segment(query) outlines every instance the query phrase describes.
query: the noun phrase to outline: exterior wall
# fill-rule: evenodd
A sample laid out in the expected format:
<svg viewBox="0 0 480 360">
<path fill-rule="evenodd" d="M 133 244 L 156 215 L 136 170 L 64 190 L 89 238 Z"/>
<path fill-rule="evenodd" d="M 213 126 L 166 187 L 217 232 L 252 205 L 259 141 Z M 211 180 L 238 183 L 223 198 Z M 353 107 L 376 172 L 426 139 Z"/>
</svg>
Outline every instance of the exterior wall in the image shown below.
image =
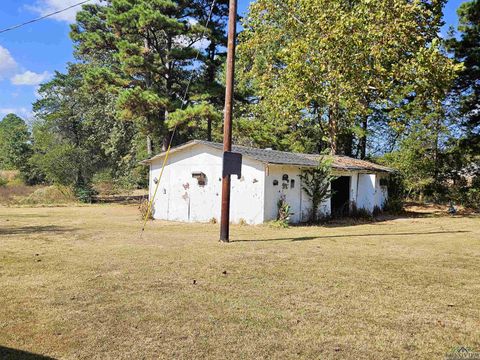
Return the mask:
<svg viewBox="0 0 480 360">
<path fill-rule="evenodd" d="M 207 222 L 214 218 L 220 220 L 221 201 L 222 151 L 200 144 L 171 154 L 160 183 L 153 207 L 153 215 L 155 219 L 190 222 Z M 265 165 L 257 161 L 243 157 L 242 178 L 232 177 L 231 205 L 231 221 L 235 223 L 242 221 L 252 224 L 260 224 L 277 218 L 278 211 L 277 202 L 284 195 L 292 210 L 291 223 L 308 221 L 312 202 L 303 191 L 300 177 L 301 168 L 295 166 Z M 356 203 L 357 207 L 373 211 L 375 206 L 382 207 L 387 199 L 387 188 L 380 186 L 380 179 L 388 175 L 378 174 L 368 174 L 356 172 L 334 172 L 334 176 L 350 176 L 350 203 Z M 157 159 L 150 166 L 149 186 L 151 199 L 156 186 L 153 179 L 158 178 L 163 164 L 163 159 Z M 331 202 L 329 198 L 319 207 L 319 216 L 328 216 L 331 212 Z M 195 171 L 206 174 L 207 184 L 201 187 L 192 175 Z M 288 182 L 283 180 L 283 175 L 288 175 Z M 275 179 L 279 184 L 274 186 Z M 292 188 L 291 180 L 295 180 Z"/>
<path fill-rule="evenodd" d="M 269 165 L 265 177 L 265 213 L 264 217 L 265 221 L 276 220 L 278 211 L 277 204 L 281 196 L 285 196 L 287 203 L 291 206 L 292 212 L 291 222 L 296 223 L 308 221 L 312 205 L 310 200 L 302 189 L 302 184 L 300 179 L 301 169 L 297 167 L 293 166 Z M 385 175 L 371 174 L 366 174 L 358 172 L 342 172 L 334 171 L 332 175 L 339 176 L 346 176 L 350 177 L 350 202 L 356 204 L 358 208 L 364 208 L 372 213 L 375 206 L 382 208 L 387 198 L 387 187 L 380 187 L 380 179 Z M 331 214 L 331 202 L 329 198 L 321 204 L 318 216 L 327 216 Z M 288 187 L 284 188 L 283 175 L 288 175 L 289 179 Z M 291 179 L 295 180 L 295 187 L 291 188 L 290 183 Z M 278 180 L 278 186 L 273 185 L 274 180 Z"/>
<path fill-rule="evenodd" d="M 372 213 L 375 207 L 383 208 L 388 198 L 388 190 L 386 186 L 381 186 L 380 183 L 381 179 L 389 175 L 377 174 L 363 174 L 359 173 L 358 176 L 358 183 L 357 206 L 359 208 L 364 208 Z"/>
<path fill-rule="evenodd" d="M 383 209 L 388 199 L 388 190 L 387 186 L 381 186 L 381 179 L 387 178 L 389 176 L 387 175 L 381 174 L 377 174 L 376 179 L 376 185 L 375 202 L 375 206 L 380 207 L 378 208 Z"/>
<path fill-rule="evenodd" d="M 163 174 L 153 206 L 155 219 L 189 222 L 207 222 L 214 218 L 220 220 L 221 205 L 222 151 L 203 145 L 197 145 L 171 154 Z M 238 180 L 236 176 L 232 176 L 231 205 L 231 222 L 245 221 L 250 224 L 259 224 L 264 222 L 263 204 L 264 198 L 264 165 L 256 161 L 244 157 L 242 169 L 242 179 Z M 156 186 L 154 179 L 159 177 L 163 163 L 163 159 L 157 159 L 151 164 L 149 186 L 151 199 Z M 192 172 L 201 172 L 206 174 L 207 182 L 205 186 L 199 186 L 197 179 L 192 177 Z"/>
<path fill-rule="evenodd" d="M 291 223 L 297 223 L 309 220 L 310 210 L 312 205 L 310 200 L 302 189 L 302 185 L 300 177 L 301 171 L 299 167 L 292 166 L 270 165 L 266 169 L 265 184 L 265 213 L 264 217 L 265 221 L 277 220 L 278 210 L 277 204 L 283 195 L 292 210 Z M 319 215 L 330 215 L 330 200 L 326 200 L 319 208 Z M 288 185 L 283 179 L 283 175 L 288 175 Z M 295 186 L 291 188 L 291 180 L 295 180 Z M 275 187 L 273 184 L 275 180 L 279 182 Z"/>
<path fill-rule="evenodd" d="M 375 205 L 376 179 L 376 174 L 359 174 L 358 179 L 358 186 L 357 207 L 365 209 L 370 212 L 374 212 L 373 211 Z"/>
</svg>

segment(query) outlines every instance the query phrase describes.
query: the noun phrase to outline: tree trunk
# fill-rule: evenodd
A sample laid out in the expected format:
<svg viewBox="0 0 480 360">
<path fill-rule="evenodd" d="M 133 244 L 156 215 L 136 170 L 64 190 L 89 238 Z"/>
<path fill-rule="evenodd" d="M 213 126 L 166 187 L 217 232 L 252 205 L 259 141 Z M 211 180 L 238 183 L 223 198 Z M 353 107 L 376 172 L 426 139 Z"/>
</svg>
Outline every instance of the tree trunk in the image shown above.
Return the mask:
<svg viewBox="0 0 480 360">
<path fill-rule="evenodd" d="M 365 116 L 362 123 L 362 128 L 363 132 L 364 132 L 362 136 L 359 140 L 360 153 L 360 157 L 361 159 L 365 159 L 366 158 L 367 146 L 367 138 L 368 122 L 368 118 L 369 117 Z"/>
<path fill-rule="evenodd" d="M 207 123 L 207 141 L 211 142 L 212 140 L 212 119 L 209 117 L 208 116 Z"/>
<path fill-rule="evenodd" d="M 435 121 L 435 125 L 434 154 L 434 177 L 435 187 L 438 187 L 440 182 L 439 180 L 440 168 L 440 157 L 439 152 L 440 154 L 439 148 L 440 134 L 440 121 L 438 117 Z"/>
<path fill-rule="evenodd" d="M 174 135 L 172 131 L 167 131 L 167 134 L 163 137 L 162 142 L 162 150 L 163 152 L 167 151 L 169 147 L 171 144 L 173 135 Z M 166 123 L 168 118 L 168 115 L 169 113 L 167 109 L 165 109 L 164 116 L 164 123 Z"/>
<path fill-rule="evenodd" d="M 147 145 L 147 153 L 149 157 L 151 157 L 153 153 L 153 149 L 152 142 L 150 135 L 147 135 L 146 143 Z"/>
<path fill-rule="evenodd" d="M 337 114 L 336 111 L 336 107 L 334 107 L 334 109 L 330 108 L 328 116 L 329 116 L 329 133 L 330 143 L 331 155 L 336 155 L 338 151 L 337 144 L 338 123 L 336 118 Z"/>
</svg>

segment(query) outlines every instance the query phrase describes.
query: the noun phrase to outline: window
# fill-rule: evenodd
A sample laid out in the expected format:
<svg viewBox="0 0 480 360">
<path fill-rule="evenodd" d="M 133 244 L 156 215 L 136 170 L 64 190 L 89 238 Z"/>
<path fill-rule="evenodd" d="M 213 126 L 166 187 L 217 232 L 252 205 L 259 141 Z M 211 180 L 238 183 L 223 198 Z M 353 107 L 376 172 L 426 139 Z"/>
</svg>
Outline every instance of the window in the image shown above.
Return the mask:
<svg viewBox="0 0 480 360">
<path fill-rule="evenodd" d="M 279 183 L 278 180 L 273 180 L 273 186 L 278 186 Z"/>
<path fill-rule="evenodd" d="M 207 185 L 207 179 L 206 174 L 205 174 L 202 172 L 193 172 L 191 177 L 197 179 L 199 187 L 200 186 L 202 186 L 202 187 Z"/>
<path fill-rule="evenodd" d="M 293 179 L 291 179 L 290 183 L 290 187 L 291 189 L 295 188 L 295 180 Z"/>
</svg>

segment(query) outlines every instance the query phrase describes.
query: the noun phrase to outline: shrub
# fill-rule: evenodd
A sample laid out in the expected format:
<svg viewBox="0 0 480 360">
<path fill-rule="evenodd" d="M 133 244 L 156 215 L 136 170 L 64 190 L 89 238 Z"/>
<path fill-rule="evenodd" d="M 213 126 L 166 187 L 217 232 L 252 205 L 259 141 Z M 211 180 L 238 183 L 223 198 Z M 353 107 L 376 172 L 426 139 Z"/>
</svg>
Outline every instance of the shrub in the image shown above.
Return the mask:
<svg viewBox="0 0 480 360">
<path fill-rule="evenodd" d="M 0 187 L 4 187 L 8 184 L 8 180 L 2 177 L 0 177 Z"/>
<path fill-rule="evenodd" d="M 399 214 L 403 212 L 404 206 L 403 200 L 399 199 L 391 198 L 389 198 L 384 205 L 383 211 L 388 213 L 395 214 Z"/>
<path fill-rule="evenodd" d="M 144 221 L 148 214 L 148 220 L 153 220 L 154 211 L 153 206 L 150 212 L 149 209 L 151 205 L 151 202 L 147 199 L 144 199 L 140 204 L 138 208 L 141 215 L 141 219 Z"/>
<path fill-rule="evenodd" d="M 466 207 L 476 211 L 480 211 L 480 188 L 470 188 L 465 194 L 462 204 Z"/>
<path fill-rule="evenodd" d="M 71 188 L 62 186 L 51 186 L 47 187 L 41 188 L 35 191 L 30 195 L 19 202 L 22 204 L 37 205 L 60 204 L 66 204 L 76 202 L 77 200 L 74 193 Z"/>
<path fill-rule="evenodd" d="M 280 226 L 284 227 L 288 227 L 289 225 L 290 218 L 291 212 L 291 207 L 286 201 L 285 196 L 282 196 L 278 202 L 277 204 L 278 210 L 277 221 Z"/>
<path fill-rule="evenodd" d="M 336 178 L 331 174 L 332 168 L 332 159 L 328 157 L 324 156 L 320 161 L 317 167 L 309 169 L 303 171 L 300 177 L 302 181 L 302 189 L 312 202 L 312 206 L 310 216 L 310 220 L 313 224 L 318 221 L 318 209 L 323 201 L 329 199 L 332 195 L 330 188 L 330 183 Z"/>
<path fill-rule="evenodd" d="M 96 173 L 93 177 L 92 181 L 92 185 L 95 190 L 98 194 L 105 195 L 113 195 L 117 193 L 114 182 L 112 176 L 109 171 L 101 171 L 103 172 Z"/>
<path fill-rule="evenodd" d="M 371 212 L 364 208 L 358 208 L 356 204 L 352 204 L 350 213 L 350 217 L 354 219 L 365 219 L 369 220 L 373 219 L 373 216 Z"/>
<path fill-rule="evenodd" d="M 75 187 L 75 195 L 78 200 L 83 203 L 92 203 L 93 198 L 97 193 L 93 187 L 89 184 L 83 184 Z"/>
<path fill-rule="evenodd" d="M 372 216 L 376 217 L 382 214 L 383 212 L 382 208 L 380 208 L 380 207 L 376 205 L 373 210 Z"/>
</svg>

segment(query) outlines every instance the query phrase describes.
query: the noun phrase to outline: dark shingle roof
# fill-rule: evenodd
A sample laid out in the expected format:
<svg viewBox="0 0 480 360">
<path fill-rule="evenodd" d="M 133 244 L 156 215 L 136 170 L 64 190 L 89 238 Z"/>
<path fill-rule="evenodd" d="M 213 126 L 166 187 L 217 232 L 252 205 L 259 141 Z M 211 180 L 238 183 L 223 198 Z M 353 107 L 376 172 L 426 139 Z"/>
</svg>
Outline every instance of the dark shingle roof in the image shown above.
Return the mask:
<svg viewBox="0 0 480 360">
<path fill-rule="evenodd" d="M 318 165 L 322 155 L 297 153 L 263 149 L 234 145 L 232 151 L 237 152 L 245 156 L 266 164 L 291 165 L 302 167 L 313 167 Z M 332 167 L 337 170 L 354 171 L 394 172 L 394 170 L 374 163 L 344 156 L 334 156 Z M 172 149 L 172 151 L 177 151 L 193 145 L 200 144 L 221 150 L 223 150 L 223 144 L 198 140 L 197 139 Z M 163 157 L 166 153 L 162 153 L 143 163 L 147 164 L 156 159 Z"/>
</svg>

